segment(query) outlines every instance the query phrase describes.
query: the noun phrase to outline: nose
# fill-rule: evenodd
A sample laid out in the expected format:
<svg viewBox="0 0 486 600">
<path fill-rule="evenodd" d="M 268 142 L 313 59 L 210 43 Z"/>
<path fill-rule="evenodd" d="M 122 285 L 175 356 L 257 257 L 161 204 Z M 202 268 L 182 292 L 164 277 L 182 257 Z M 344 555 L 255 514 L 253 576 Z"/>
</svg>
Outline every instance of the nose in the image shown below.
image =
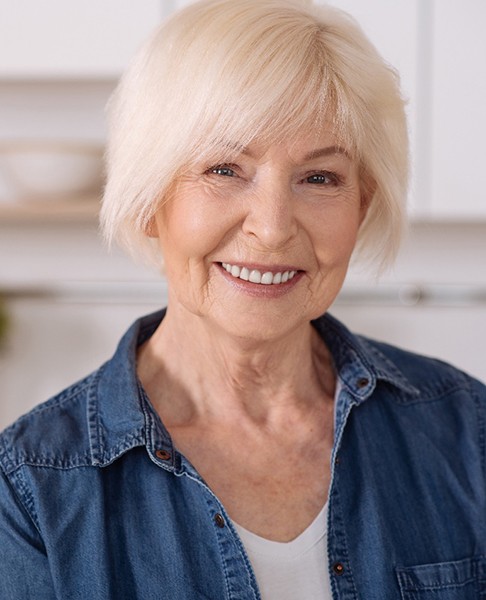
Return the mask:
<svg viewBox="0 0 486 600">
<path fill-rule="evenodd" d="M 258 241 L 263 248 L 270 250 L 277 250 L 285 246 L 296 235 L 298 227 L 295 212 L 295 201 L 291 189 L 283 185 L 274 185 L 270 184 L 256 190 L 249 202 L 243 225 L 244 233 Z"/>
</svg>

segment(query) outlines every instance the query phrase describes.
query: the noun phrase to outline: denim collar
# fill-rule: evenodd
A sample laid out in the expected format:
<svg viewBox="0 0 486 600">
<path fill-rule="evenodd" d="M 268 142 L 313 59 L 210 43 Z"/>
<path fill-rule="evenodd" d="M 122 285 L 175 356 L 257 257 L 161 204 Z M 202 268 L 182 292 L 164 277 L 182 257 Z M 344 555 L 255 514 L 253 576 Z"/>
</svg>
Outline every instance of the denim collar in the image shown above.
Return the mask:
<svg viewBox="0 0 486 600">
<path fill-rule="evenodd" d="M 127 451 L 138 446 L 145 446 L 152 460 L 167 469 L 177 471 L 182 468 L 180 455 L 174 451 L 170 436 L 152 407 L 136 375 L 136 361 L 137 347 L 149 339 L 165 316 L 165 309 L 137 320 L 122 338 L 112 359 L 103 365 L 93 376 L 89 391 L 88 410 L 91 456 L 94 465 L 107 466 Z M 416 396 L 419 392 L 407 380 L 398 367 L 365 338 L 354 335 L 336 319 L 327 314 L 312 323 L 327 345 L 333 357 L 336 371 L 350 404 L 361 404 L 372 394 L 378 383 L 386 383 L 411 396 Z M 168 456 L 161 464 L 160 456 Z"/>
<path fill-rule="evenodd" d="M 415 397 L 420 393 L 408 380 L 399 368 L 383 353 L 379 350 L 376 343 L 364 337 L 353 334 L 340 322 L 329 314 L 326 314 L 312 323 L 324 340 L 330 351 L 334 361 L 336 372 L 343 386 L 351 395 L 358 404 L 370 397 L 378 382 L 385 382 L 397 388 L 406 394 Z"/>
</svg>

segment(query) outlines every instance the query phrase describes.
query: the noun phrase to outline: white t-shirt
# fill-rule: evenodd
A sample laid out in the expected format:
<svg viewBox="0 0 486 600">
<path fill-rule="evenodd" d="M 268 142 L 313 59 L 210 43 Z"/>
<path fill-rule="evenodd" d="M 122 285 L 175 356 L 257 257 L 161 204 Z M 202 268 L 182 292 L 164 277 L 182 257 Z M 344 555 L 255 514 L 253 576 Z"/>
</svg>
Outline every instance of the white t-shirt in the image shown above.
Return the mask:
<svg viewBox="0 0 486 600">
<path fill-rule="evenodd" d="M 233 523 L 244 545 L 252 565 L 263 600 L 332 600 L 328 565 L 327 542 L 327 503 L 310 526 L 294 540 L 284 543 L 267 540 Z"/>
</svg>

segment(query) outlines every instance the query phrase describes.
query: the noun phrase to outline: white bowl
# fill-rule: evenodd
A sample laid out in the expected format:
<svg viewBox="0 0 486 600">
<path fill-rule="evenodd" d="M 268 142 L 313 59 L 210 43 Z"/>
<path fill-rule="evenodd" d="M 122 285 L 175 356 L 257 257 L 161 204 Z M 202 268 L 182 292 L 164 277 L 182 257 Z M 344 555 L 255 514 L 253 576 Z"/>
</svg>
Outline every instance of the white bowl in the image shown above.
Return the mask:
<svg viewBox="0 0 486 600">
<path fill-rule="evenodd" d="M 0 165 L 4 173 L 5 179 L 16 199 L 35 200 L 50 200 L 69 199 L 97 192 L 101 189 L 103 166 L 103 150 L 101 146 L 92 144 L 61 142 L 43 142 L 17 141 L 0 146 Z"/>
</svg>

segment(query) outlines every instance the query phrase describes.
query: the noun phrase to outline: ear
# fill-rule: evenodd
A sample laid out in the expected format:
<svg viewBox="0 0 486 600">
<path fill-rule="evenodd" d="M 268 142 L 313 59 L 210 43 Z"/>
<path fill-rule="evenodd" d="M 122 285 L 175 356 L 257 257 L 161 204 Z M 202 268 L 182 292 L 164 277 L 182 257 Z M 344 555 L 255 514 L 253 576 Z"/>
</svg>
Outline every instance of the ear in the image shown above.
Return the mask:
<svg viewBox="0 0 486 600">
<path fill-rule="evenodd" d="M 146 224 L 144 232 L 147 237 L 153 238 L 157 238 L 159 237 L 159 233 L 155 215 L 153 215 Z"/>
</svg>

